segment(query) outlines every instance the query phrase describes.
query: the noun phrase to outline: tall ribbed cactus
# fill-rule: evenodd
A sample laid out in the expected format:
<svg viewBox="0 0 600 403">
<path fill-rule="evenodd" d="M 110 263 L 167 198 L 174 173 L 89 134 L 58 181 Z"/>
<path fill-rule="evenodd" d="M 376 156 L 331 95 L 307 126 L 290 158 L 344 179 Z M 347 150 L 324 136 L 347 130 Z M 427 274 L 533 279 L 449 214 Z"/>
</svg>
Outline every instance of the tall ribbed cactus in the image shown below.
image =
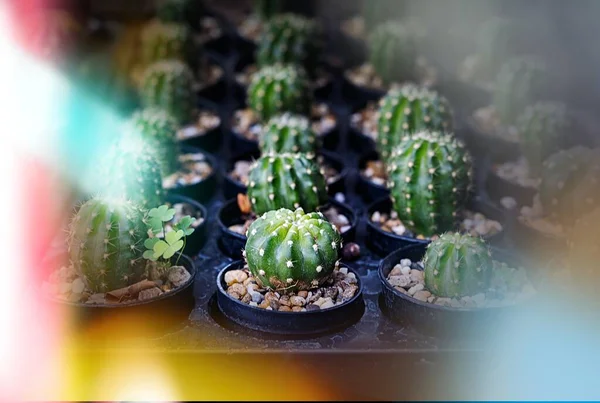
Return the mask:
<svg viewBox="0 0 600 403">
<path fill-rule="evenodd" d="M 158 20 L 155 20 L 148 23 L 142 32 L 141 37 L 141 42 L 143 58 L 146 65 L 162 60 L 169 59 L 177 59 L 187 63 L 191 63 L 194 51 L 192 41 L 191 32 L 187 26 L 179 23 L 166 23 Z"/>
<path fill-rule="evenodd" d="M 527 160 L 531 173 L 535 176 L 539 175 L 542 169 L 543 161 L 552 153 L 556 151 L 559 146 L 561 137 L 566 134 L 569 124 L 566 105 L 556 102 L 539 102 L 535 104 L 528 106 L 517 121 L 516 126 L 520 139 L 520 147 Z"/>
<path fill-rule="evenodd" d="M 294 211 L 286 209 L 281 209 L 270 211 L 261 216 L 250 225 L 244 253 L 249 268 L 253 275 L 263 286 L 280 291 L 288 291 L 305 290 L 316 287 L 329 277 L 334 270 L 342 244 L 341 237 L 336 227 L 331 223 L 319 212 L 306 213 L 300 208 Z"/>
<path fill-rule="evenodd" d="M 490 251 L 484 241 L 479 238 L 467 234 L 451 233 L 445 233 L 428 245 L 424 258 L 425 286 L 434 294 L 441 297 L 454 297 L 473 296 L 488 289 L 492 278 L 493 264 Z"/>
<path fill-rule="evenodd" d="M 369 59 L 376 72 L 386 85 L 387 84 L 414 81 L 416 77 L 416 67 L 417 53 L 416 34 L 411 30 L 409 26 L 396 21 L 389 21 L 376 27 L 369 37 Z"/>
<path fill-rule="evenodd" d="M 249 174 L 249 183 L 247 192 L 254 212 L 259 215 L 271 210 L 282 208 L 292 209 L 301 208 L 307 211 L 314 211 L 320 206 L 325 204 L 328 198 L 326 181 L 312 155 L 284 153 L 282 154 L 265 154 L 254 163 Z"/>
<path fill-rule="evenodd" d="M 404 138 L 406 133 L 414 133 L 420 131 L 439 131 L 448 132 L 453 130 L 453 120 L 452 111 L 446 98 L 432 90 L 410 84 L 395 88 L 392 88 L 380 102 L 379 107 L 377 129 L 377 148 L 383 160 L 389 156 L 393 148 Z"/>
<path fill-rule="evenodd" d="M 501 67 L 496 79 L 493 94 L 493 104 L 499 118 L 503 124 L 512 125 L 527 106 L 537 101 L 540 97 L 544 87 L 548 85 L 547 72 L 545 64 L 534 56 L 518 56 L 504 63 Z"/>
<path fill-rule="evenodd" d="M 310 114 L 312 100 L 312 92 L 310 91 L 308 79 L 305 71 L 302 67 L 290 65 L 275 64 L 270 66 L 265 66 L 253 74 L 248 90 L 248 105 L 258 116 L 261 121 L 265 121 L 277 114 L 285 112 L 290 112 L 305 115 Z"/>
<path fill-rule="evenodd" d="M 158 107 L 164 109 L 176 119 L 180 125 L 192 120 L 195 107 L 196 96 L 194 88 L 195 84 L 194 75 L 188 66 L 180 60 L 171 59 L 156 62 L 147 68 L 142 79 L 141 90 L 140 94 L 142 103 L 145 107 Z"/>
<path fill-rule="evenodd" d="M 415 134 L 405 136 L 392 153 L 387 163 L 388 181 L 387 185 L 391 192 L 394 209 L 406 227 L 417 234 L 429 237 L 455 228 L 457 214 L 464 208 L 470 195 L 472 171 L 471 158 L 462 143 L 451 134 L 444 134 L 437 132 L 420 132 Z"/>
<path fill-rule="evenodd" d="M 552 155 L 544 161 L 539 191 L 540 201 L 546 214 L 556 220 L 569 224 L 576 218 L 594 208 L 600 199 L 600 149 L 591 149 L 581 146 L 577 146 L 567 150 L 562 150 Z"/>
<path fill-rule="evenodd" d="M 141 207 L 149 209 L 160 205 L 164 203 L 165 192 L 162 185 L 162 176 L 160 166 L 152 154 L 145 153 L 137 139 L 124 138 L 112 145 L 104 160 L 101 168 L 103 184 L 102 189 L 102 194 L 115 198 L 123 198 L 128 199 Z"/>
<path fill-rule="evenodd" d="M 180 151 L 180 147 L 176 137 L 178 126 L 177 120 L 164 110 L 156 107 L 151 107 L 135 111 L 132 115 L 128 123 L 127 129 L 127 134 L 133 136 L 140 136 L 144 142 L 143 148 L 155 156 L 161 167 L 162 175 L 167 176 L 179 170 L 180 166 L 179 157 Z"/>
<path fill-rule="evenodd" d="M 309 73 L 314 73 L 322 47 L 320 34 L 320 30 L 316 22 L 303 16 L 291 13 L 285 13 L 273 17 L 266 23 L 258 45 L 257 54 L 257 64 L 261 67 L 274 64 L 292 64 L 302 66 Z"/>
<path fill-rule="evenodd" d="M 262 153 L 315 153 L 318 145 L 316 133 L 312 130 L 310 120 L 305 116 L 288 113 L 284 113 L 271 118 L 263 128 L 260 139 L 259 145 Z"/>
<path fill-rule="evenodd" d="M 96 198 L 88 201 L 82 205 L 70 223 L 68 250 L 72 264 L 90 290 L 94 292 L 106 292 L 124 287 L 139 280 L 145 265 L 142 256 L 145 241 L 148 237 L 147 228 L 143 221 L 143 212 L 139 207 L 126 200 Z"/>
</svg>

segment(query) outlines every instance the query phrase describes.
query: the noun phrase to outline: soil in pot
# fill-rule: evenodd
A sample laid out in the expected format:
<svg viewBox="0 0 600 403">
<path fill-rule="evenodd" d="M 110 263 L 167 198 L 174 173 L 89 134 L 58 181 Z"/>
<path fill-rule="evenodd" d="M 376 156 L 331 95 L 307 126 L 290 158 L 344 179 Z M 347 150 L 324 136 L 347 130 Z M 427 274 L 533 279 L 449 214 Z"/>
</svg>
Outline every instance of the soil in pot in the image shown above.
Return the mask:
<svg viewBox="0 0 600 403">
<path fill-rule="evenodd" d="M 194 185 L 202 182 L 214 173 L 214 168 L 209 161 L 204 153 L 197 149 L 197 152 L 180 154 L 179 158 L 181 165 L 181 169 L 178 171 L 170 175 L 163 178 L 163 186 L 167 191 L 178 187 Z"/>
<path fill-rule="evenodd" d="M 367 62 L 345 71 L 344 76 L 349 82 L 358 87 L 364 87 L 371 90 L 378 90 L 385 91 L 389 89 L 389 85 L 386 85 L 381 78 L 377 74 L 372 64 Z M 417 84 L 427 87 L 433 87 L 438 82 L 438 73 L 436 68 L 430 64 L 428 60 L 425 57 L 421 56 L 416 59 L 416 64 Z"/>
<path fill-rule="evenodd" d="M 253 74 L 257 72 L 259 68 L 256 64 L 251 64 L 246 66 L 241 67 L 240 71 L 236 71 L 235 75 L 235 79 L 238 85 L 247 88 L 251 81 Z M 324 87 L 326 84 L 332 80 L 332 76 L 329 72 L 322 68 L 317 68 L 314 74 L 314 77 L 310 79 L 310 87 L 311 91 Z"/>
<path fill-rule="evenodd" d="M 488 194 L 504 208 L 508 210 L 512 210 L 525 203 L 531 203 L 540 183 L 540 178 L 532 178 L 530 173 L 528 164 L 525 158 L 522 157 L 516 160 L 500 163 L 492 164 L 490 168 L 490 173 L 486 181 L 486 190 Z"/>
<path fill-rule="evenodd" d="M 350 126 L 353 130 L 366 138 L 373 143 L 373 148 L 377 138 L 377 123 L 378 119 L 377 114 L 379 107 L 379 100 L 372 100 L 367 102 L 365 107 L 353 113 L 350 118 Z"/>
<path fill-rule="evenodd" d="M 478 137 L 477 140 L 484 141 L 488 138 L 488 141 L 494 140 L 506 143 L 506 147 L 512 150 L 518 150 L 519 142 L 519 135 L 515 126 L 511 125 L 508 126 L 501 123 L 494 106 L 490 105 L 488 106 L 480 107 L 473 112 L 469 120 L 474 129 L 475 129 L 471 136 Z"/>
<path fill-rule="evenodd" d="M 218 113 L 214 111 L 204 110 L 199 112 L 193 123 L 182 128 L 176 133 L 177 140 L 183 142 L 192 142 L 196 140 L 200 140 L 209 133 L 219 127 L 221 123 L 221 119 Z"/>
<path fill-rule="evenodd" d="M 551 219 L 544 212 L 544 210 L 539 198 L 539 195 L 535 195 L 532 206 L 523 206 L 517 219 L 520 224 L 549 239 L 554 239 L 558 241 L 566 239 L 566 228 L 561 224 Z"/>
</svg>

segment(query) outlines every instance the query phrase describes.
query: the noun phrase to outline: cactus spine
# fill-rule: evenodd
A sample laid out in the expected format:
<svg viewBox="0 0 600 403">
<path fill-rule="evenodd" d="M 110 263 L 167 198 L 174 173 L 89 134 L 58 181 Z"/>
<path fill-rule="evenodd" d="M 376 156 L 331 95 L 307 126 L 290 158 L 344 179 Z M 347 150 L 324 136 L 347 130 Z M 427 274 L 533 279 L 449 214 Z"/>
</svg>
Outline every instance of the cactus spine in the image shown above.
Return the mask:
<svg viewBox="0 0 600 403">
<path fill-rule="evenodd" d="M 171 59 L 157 62 L 149 66 L 144 73 L 142 80 L 141 91 L 140 95 L 144 107 L 157 107 L 163 109 L 177 120 L 178 124 L 182 125 L 192 120 L 195 107 L 195 99 L 196 97 L 194 89 L 195 82 L 193 74 L 189 67 L 183 62 L 179 60 Z"/>
<path fill-rule="evenodd" d="M 341 237 L 336 227 L 331 223 L 319 212 L 305 213 L 303 209 L 299 208 L 294 211 L 282 208 L 270 211 L 261 216 L 249 226 L 244 255 L 250 270 L 255 277 L 263 286 L 280 291 L 288 291 L 305 290 L 318 286 L 331 275 L 338 261 L 338 252 L 342 246 Z"/>
<path fill-rule="evenodd" d="M 431 90 L 408 84 L 397 88 L 392 88 L 380 102 L 377 127 L 377 149 L 383 160 L 388 158 L 393 149 L 407 133 L 414 133 L 420 131 L 439 131 L 448 132 L 453 130 L 453 120 L 451 108 L 446 98 Z"/>
<path fill-rule="evenodd" d="M 434 294 L 441 297 L 455 297 L 472 296 L 486 290 L 489 286 L 492 278 L 493 264 L 490 251 L 484 241 L 479 238 L 467 234 L 445 233 L 428 245 L 424 258 L 425 286 Z"/>
<path fill-rule="evenodd" d="M 369 37 L 369 58 L 372 65 L 385 84 L 390 84 L 396 82 L 412 81 L 415 79 L 417 54 L 416 34 L 408 26 L 396 21 L 390 21 L 377 26 Z"/>
<path fill-rule="evenodd" d="M 317 149 L 317 138 L 316 133 L 312 130 L 310 120 L 304 116 L 286 113 L 272 117 L 263 128 L 259 145 L 262 153 L 315 153 Z"/>
<path fill-rule="evenodd" d="M 528 106 L 518 120 L 516 125 L 518 133 L 520 137 L 520 146 L 523 153 L 527 160 L 531 173 L 536 176 L 540 174 L 543 162 L 549 155 L 556 151 L 559 145 L 560 139 L 566 132 L 569 125 L 566 106 L 562 103 L 550 102 L 541 102 Z"/>
<path fill-rule="evenodd" d="M 70 223 L 70 233 L 68 245 L 68 250 L 72 264 L 90 290 L 94 292 L 106 292 L 124 287 L 139 280 L 145 266 L 142 256 L 144 242 L 147 238 L 147 228 L 143 221 L 143 212 L 139 207 L 129 201 L 106 199 L 91 199 L 82 205 Z"/>
<path fill-rule="evenodd" d="M 281 154 L 265 154 L 253 164 L 249 176 L 249 183 L 247 192 L 254 212 L 259 215 L 271 210 L 282 208 L 293 209 L 302 208 L 308 211 L 314 211 L 326 202 L 328 198 L 326 181 L 312 155 L 285 153 Z"/>
<path fill-rule="evenodd" d="M 258 116 L 261 121 L 266 121 L 275 115 L 285 112 L 290 112 L 305 115 L 309 115 L 311 110 L 312 96 L 305 70 L 298 66 L 276 64 L 263 67 L 253 75 L 248 90 L 248 105 Z"/>
<path fill-rule="evenodd" d="M 406 135 L 392 153 L 387 163 L 388 181 L 387 185 L 391 192 L 394 209 L 406 227 L 417 234 L 429 237 L 455 228 L 457 212 L 461 211 L 465 206 L 470 194 L 472 171 L 471 158 L 463 144 L 451 134 L 444 134 L 437 132 L 422 132 L 414 134 Z"/>
<path fill-rule="evenodd" d="M 142 32 L 141 39 L 142 44 L 143 58 L 146 65 L 151 64 L 160 60 L 177 59 L 187 63 L 191 61 L 193 48 L 191 33 L 188 27 L 182 24 L 176 23 L 165 23 L 158 20 L 154 20 L 147 25 Z"/>
</svg>

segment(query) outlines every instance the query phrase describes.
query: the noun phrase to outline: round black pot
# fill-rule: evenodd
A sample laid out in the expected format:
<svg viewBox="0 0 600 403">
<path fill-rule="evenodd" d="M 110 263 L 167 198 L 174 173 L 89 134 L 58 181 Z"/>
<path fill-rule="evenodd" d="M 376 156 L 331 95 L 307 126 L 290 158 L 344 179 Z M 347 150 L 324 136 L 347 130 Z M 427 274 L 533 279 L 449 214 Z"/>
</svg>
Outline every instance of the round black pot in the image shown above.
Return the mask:
<svg viewBox="0 0 600 403">
<path fill-rule="evenodd" d="M 421 332 L 446 338 L 472 338 L 482 337 L 482 332 L 491 330 L 503 318 L 499 315 L 511 315 L 517 306 L 480 308 L 451 308 L 420 301 L 408 295 L 395 290 L 387 281 L 387 277 L 394 266 L 403 259 L 407 258 L 414 262 L 421 260 L 426 252 L 426 244 L 409 246 L 391 253 L 380 262 L 378 273 L 382 288 L 380 304 L 383 313 L 394 321 L 404 325 L 413 326 Z M 519 259 L 501 250 L 491 247 L 491 251 L 494 259 L 511 264 L 520 265 L 524 264 Z M 536 281 L 532 278 L 532 282 Z"/>
<path fill-rule="evenodd" d="M 366 219 L 367 223 L 367 244 L 370 249 L 381 256 L 385 256 L 397 250 L 408 246 L 417 245 L 428 245 L 431 241 L 427 239 L 419 239 L 411 237 L 399 235 L 385 231 L 370 221 L 373 213 L 377 211 L 388 214 L 391 212 L 393 204 L 389 196 L 387 196 L 374 202 L 368 206 Z M 503 230 L 492 236 L 485 238 L 490 245 L 499 246 L 503 246 L 504 237 L 507 225 L 505 216 L 502 211 L 488 203 L 473 199 L 467 208 L 474 212 L 479 212 L 483 214 L 488 218 L 498 221 L 502 224 Z"/>
<path fill-rule="evenodd" d="M 487 90 L 483 87 L 475 84 L 465 82 L 456 78 L 455 76 L 446 75 L 439 83 L 439 91 L 444 94 L 455 109 L 471 113 L 477 109 L 490 104 L 492 99 L 491 92 Z"/>
<path fill-rule="evenodd" d="M 533 200 L 537 191 L 536 188 L 526 187 L 510 182 L 499 176 L 493 171 L 489 169 L 485 183 L 485 191 L 488 197 L 496 204 L 500 205 L 500 200 L 505 197 L 512 197 L 521 206 L 528 206 L 533 204 Z"/>
<path fill-rule="evenodd" d="M 192 256 L 196 256 L 206 242 L 206 223 L 208 219 L 207 209 L 201 204 L 194 200 L 184 196 L 175 194 L 175 195 L 167 195 L 167 202 L 172 204 L 179 203 L 187 204 L 199 211 L 204 221 L 196 228 L 192 234 L 186 237 L 186 245 L 184 251 L 185 255 Z"/>
<path fill-rule="evenodd" d="M 195 153 L 203 153 L 205 156 L 208 163 L 212 166 L 213 170 L 208 177 L 196 184 L 181 186 L 177 186 L 167 190 L 167 195 L 179 195 L 187 197 L 200 202 L 205 202 L 211 199 L 216 192 L 217 184 L 216 173 L 219 169 L 215 157 L 201 149 L 189 146 L 182 146 L 182 154 Z"/>
<path fill-rule="evenodd" d="M 181 141 L 182 145 L 201 149 L 206 151 L 210 153 L 215 153 L 219 151 L 222 144 L 223 138 L 223 125 L 222 121 L 217 127 L 207 131 L 205 134 L 191 137 Z M 193 127 L 190 128 L 192 131 Z"/>
<path fill-rule="evenodd" d="M 260 152 L 256 151 L 242 155 L 234 159 L 226 165 L 226 168 L 222 174 L 224 178 L 224 193 L 225 199 L 230 199 L 234 198 L 240 193 L 245 194 L 248 188 L 242 183 L 231 178 L 229 174 L 234 168 L 236 161 L 252 161 L 258 159 L 260 156 Z M 340 174 L 337 180 L 328 185 L 328 190 L 330 195 L 334 195 L 337 193 L 345 193 L 345 184 L 348 170 L 345 166 L 343 161 L 334 154 L 327 151 L 323 150 L 318 153 L 323 156 L 327 164 L 337 170 Z"/>
<path fill-rule="evenodd" d="M 369 151 L 360 158 L 358 164 L 358 169 L 356 184 L 356 192 L 362 197 L 365 202 L 369 203 L 389 196 L 389 191 L 386 186 L 377 184 L 363 176 L 362 172 L 366 167 L 368 161 L 372 161 L 379 160 L 379 154 L 375 151 Z"/>
<path fill-rule="evenodd" d="M 552 235 L 541 232 L 532 227 L 525 224 L 516 216 L 510 230 L 509 237 L 514 244 L 516 249 L 522 254 L 541 257 L 545 260 L 552 258 L 566 252 L 567 248 L 567 244 L 566 239 L 557 237 Z"/>
<path fill-rule="evenodd" d="M 497 136 L 486 135 L 479 130 L 471 117 L 466 117 L 463 123 L 462 137 L 467 147 L 472 155 L 488 155 L 492 161 L 508 161 L 516 159 L 520 154 L 519 143 L 505 140 Z"/>
<path fill-rule="evenodd" d="M 348 301 L 335 307 L 323 310 L 299 312 L 284 312 L 269 310 L 248 305 L 228 295 L 226 291 L 227 286 L 224 280 L 226 272 L 244 268 L 243 260 L 238 260 L 225 267 L 219 274 L 217 278 L 217 302 L 219 310 L 230 320 L 242 326 L 255 331 L 283 335 L 313 335 L 324 334 L 338 331 L 351 325 L 359 320 L 363 314 L 365 309 L 362 291 L 362 283 L 358 273 L 348 268 L 348 271 L 354 273 L 357 279 L 358 290 L 354 297 Z"/>
<path fill-rule="evenodd" d="M 219 210 L 217 216 L 217 223 L 220 233 L 217 243 L 222 252 L 229 257 L 236 259 L 242 259 L 242 251 L 245 247 L 247 237 L 229 229 L 230 226 L 244 223 L 241 212 L 237 203 L 237 198 L 226 201 Z M 328 205 L 324 206 L 323 210 L 330 206 L 334 206 L 338 209 L 348 218 L 351 228 L 342 234 L 343 243 L 349 243 L 355 239 L 358 222 L 358 217 L 353 211 L 351 207 L 332 198 L 330 198 Z"/>
<path fill-rule="evenodd" d="M 227 80 L 225 75 L 214 83 L 201 88 L 198 92 L 198 103 L 201 108 L 206 108 L 219 111 L 222 105 L 226 105 L 229 101 L 230 84 Z"/>
</svg>

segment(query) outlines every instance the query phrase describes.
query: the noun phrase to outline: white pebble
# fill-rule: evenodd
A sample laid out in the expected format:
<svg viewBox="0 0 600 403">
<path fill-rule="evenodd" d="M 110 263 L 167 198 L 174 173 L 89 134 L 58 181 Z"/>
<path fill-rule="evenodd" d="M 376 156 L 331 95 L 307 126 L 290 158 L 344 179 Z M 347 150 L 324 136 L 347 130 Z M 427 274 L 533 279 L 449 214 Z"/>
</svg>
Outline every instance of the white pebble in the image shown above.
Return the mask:
<svg viewBox="0 0 600 403">
<path fill-rule="evenodd" d="M 419 284 L 416 285 L 412 287 L 408 290 L 409 295 L 414 296 L 415 293 L 424 289 L 424 285 L 419 283 Z"/>
<path fill-rule="evenodd" d="M 413 262 L 409 259 L 403 259 L 400 261 L 400 265 L 403 266 L 408 266 L 410 267 L 412 263 Z"/>
<path fill-rule="evenodd" d="M 405 275 L 402 275 L 398 276 L 393 276 L 389 277 L 388 281 L 391 286 L 395 287 L 407 287 L 411 282 L 410 277 Z"/>
<path fill-rule="evenodd" d="M 335 305 L 331 299 L 330 300 L 325 302 L 321 305 L 320 306 L 321 309 L 325 309 L 330 308 L 334 306 L 336 306 Z"/>
<path fill-rule="evenodd" d="M 336 193 L 334 197 L 336 201 L 341 202 L 339 203 L 344 203 L 345 201 L 345 195 L 343 193 L 339 192 L 337 193 Z"/>
<path fill-rule="evenodd" d="M 344 274 L 347 275 L 348 273 L 348 269 L 347 267 L 343 267 L 339 269 L 339 272 Z"/>
<path fill-rule="evenodd" d="M 389 276 L 390 277 L 394 276 L 398 276 L 402 274 L 402 267 L 400 264 L 396 264 L 393 269 L 390 271 Z"/>
<path fill-rule="evenodd" d="M 256 302 L 252 301 L 249 303 L 250 306 L 257 307 L 258 305 Z"/>
<path fill-rule="evenodd" d="M 401 269 L 401 273 L 404 275 L 409 275 L 411 271 L 411 268 L 408 266 L 403 266 Z"/>
<path fill-rule="evenodd" d="M 475 303 L 479 305 L 485 302 L 486 296 L 485 298 L 485 294 L 481 293 L 480 293 L 473 296 L 472 299 Z"/>
<path fill-rule="evenodd" d="M 225 273 L 224 279 L 227 285 L 229 286 L 235 283 L 243 283 L 248 277 L 248 275 L 242 270 L 232 270 Z"/>
<path fill-rule="evenodd" d="M 405 233 L 406 229 L 403 225 L 399 225 L 392 227 L 392 231 L 397 235 L 401 235 Z"/>
<path fill-rule="evenodd" d="M 345 225 L 340 228 L 340 233 L 343 233 L 349 230 L 352 227 L 349 225 Z"/>
<path fill-rule="evenodd" d="M 431 297 L 431 293 L 430 292 L 425 290 L 420 290 L 422 291 L 418 291 L 414 294 L 414 298 L 421 301 L 426 302 L 429 297 Z"/>
<path fill-rule="evenodd" d="M 505 209 L 511 210 L 517 207 L 517 201 L 513 198 L 508 196 L 506 197 L 501 198 L 500 203 Z"/>
<path fill-rule="evenodd" d="M 78 278 L 74 280 L 72 284 L 72 289 L 71 291 L 75 294 L 82 294 L 85 288 L 85 286 L 83 282 L 80 278 Z"/>
<path fill-rule="evenodd" d="M 380 222 L 381 220 L 381 214 L 378 212 L 374 212 L 371 218 L 371 221 L 376 222 Z"/>
</svg>

